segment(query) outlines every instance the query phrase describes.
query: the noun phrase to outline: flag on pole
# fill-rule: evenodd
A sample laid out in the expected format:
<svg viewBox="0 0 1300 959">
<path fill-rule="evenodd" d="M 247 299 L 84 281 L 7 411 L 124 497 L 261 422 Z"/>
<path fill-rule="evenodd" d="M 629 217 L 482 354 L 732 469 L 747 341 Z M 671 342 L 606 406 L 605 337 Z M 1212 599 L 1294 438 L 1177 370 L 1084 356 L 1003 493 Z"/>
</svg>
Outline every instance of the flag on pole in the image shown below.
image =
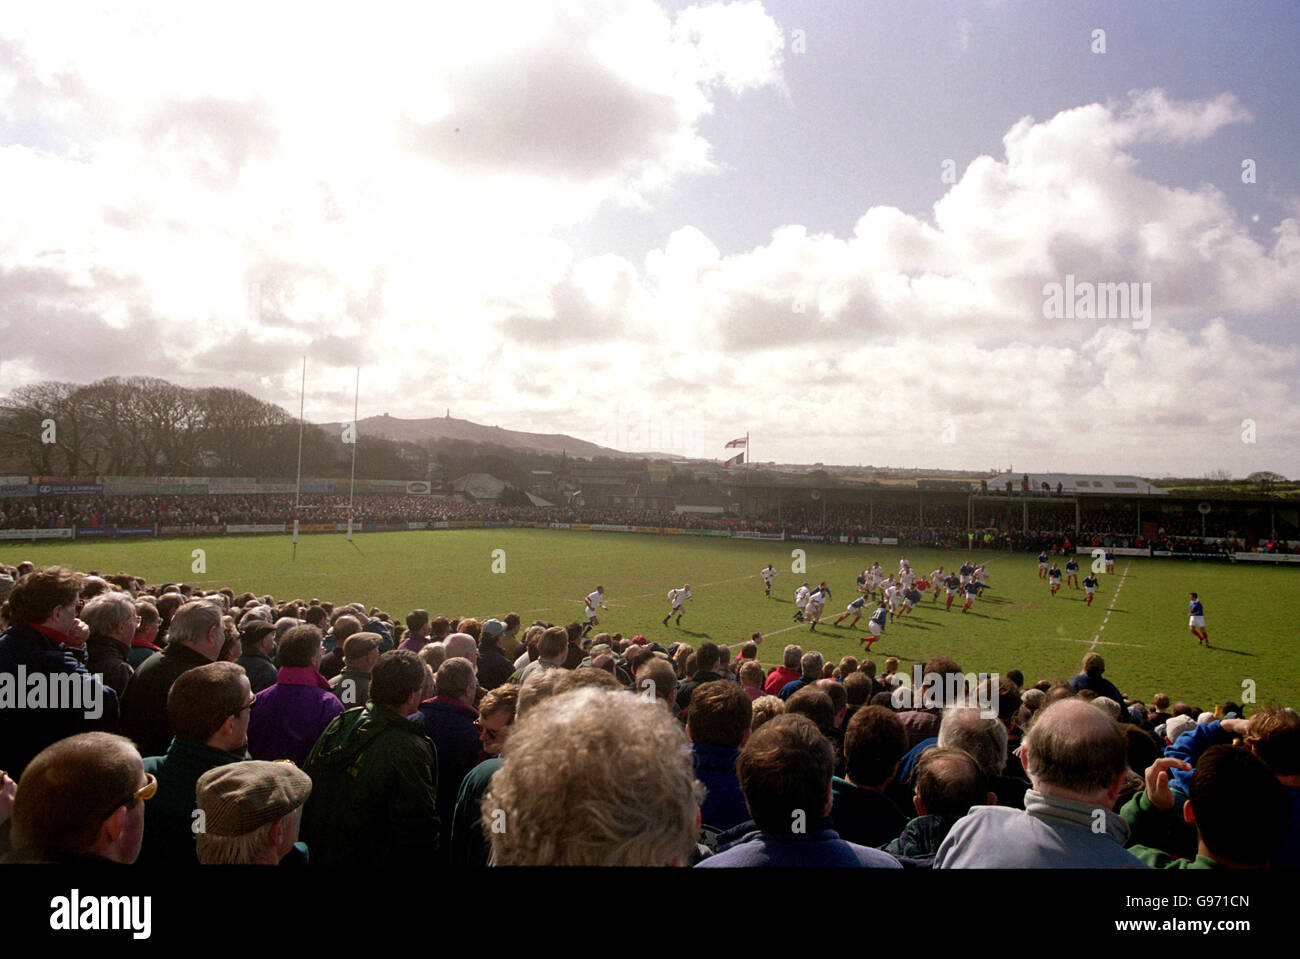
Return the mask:
<svg viewBox="0 0 1300 959">
<path fill-rule="evenodd" d="M 747 437 L 736 439 L 727 443 L 724 448 L 744 448 L 747 444 Z"/>
<path fill-rule="evenodd" d="M 724 468 L 742 464 L 744 461 L 744 453 L 740 453 L 733 457 L 724 461 L 722 465 Z"/>
</svg>

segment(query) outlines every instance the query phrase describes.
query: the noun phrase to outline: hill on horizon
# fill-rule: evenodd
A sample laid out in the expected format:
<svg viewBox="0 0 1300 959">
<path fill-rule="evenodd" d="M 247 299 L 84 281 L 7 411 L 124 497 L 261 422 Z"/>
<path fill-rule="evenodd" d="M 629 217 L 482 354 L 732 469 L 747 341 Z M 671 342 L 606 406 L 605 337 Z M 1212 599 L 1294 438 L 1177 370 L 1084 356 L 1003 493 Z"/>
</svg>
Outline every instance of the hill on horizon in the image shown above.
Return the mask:
<svg viewBox="0 0 1300 959">
<path fill-rule="evenodd" d="M 487 426 L 448 416 L 417 419 L 404 419 L 385 414 L 361 419 L 357 424 L 358 433 L 397 441 L 421 444 L 429 440 L 458 440 L 476 443 L 488 443 L 540 454 L 560 455 L 564 453 L 570 456 L 585 458 L 605 457 L 627 459 L 664 459 L 681 460 L 682 456 L 653 452 L 626 452 L 601 446 L 564 434 L 539 434 Z M 319 424 L 324 429 L 337 431 L 342 423 Z"/>
</svg>

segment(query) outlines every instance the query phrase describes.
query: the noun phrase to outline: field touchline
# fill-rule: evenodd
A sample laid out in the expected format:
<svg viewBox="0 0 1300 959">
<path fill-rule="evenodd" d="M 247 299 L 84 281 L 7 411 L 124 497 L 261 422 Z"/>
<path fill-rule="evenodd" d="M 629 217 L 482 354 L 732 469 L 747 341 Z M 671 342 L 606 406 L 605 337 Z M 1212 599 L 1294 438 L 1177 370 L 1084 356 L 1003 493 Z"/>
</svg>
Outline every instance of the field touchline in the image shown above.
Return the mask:
<svg viewBox="0 0 1300 959">
<path fill-rule="evenodd" d="M 1095 648 L 1099 643 L 1100 636 L 1105 627 L 1117 600 L 1132 562 L 1130 559 L 1127 563 L 1113 594 L 1112 598 L 1102 622 L 1093 638 L 1090 649 Z M 1105 645 L 1120 645 L 1122 644 L 1109 643 Z"/>
</svg>

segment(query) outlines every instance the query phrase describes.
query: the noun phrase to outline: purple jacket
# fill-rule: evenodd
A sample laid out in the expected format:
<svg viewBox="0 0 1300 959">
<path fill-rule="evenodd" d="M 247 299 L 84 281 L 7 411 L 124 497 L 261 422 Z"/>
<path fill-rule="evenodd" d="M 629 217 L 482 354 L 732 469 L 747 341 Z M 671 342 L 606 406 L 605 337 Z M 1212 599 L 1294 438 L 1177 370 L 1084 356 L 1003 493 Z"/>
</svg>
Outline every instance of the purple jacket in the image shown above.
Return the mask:
<svg viewBox="0 0 1300 959">
<path fill-rule="evenodd" d="M 249 751 L 253 759 L 269 761 L 289 759 L 301 768 L 304 764 L 311 750 L 330 721 L 345 710 L 342 703 L 329 688 L 326 680 L 315 670 L 309 667 L 279 667 L 276 683 L 257 694 L 248 729 Z"/>
</svg>

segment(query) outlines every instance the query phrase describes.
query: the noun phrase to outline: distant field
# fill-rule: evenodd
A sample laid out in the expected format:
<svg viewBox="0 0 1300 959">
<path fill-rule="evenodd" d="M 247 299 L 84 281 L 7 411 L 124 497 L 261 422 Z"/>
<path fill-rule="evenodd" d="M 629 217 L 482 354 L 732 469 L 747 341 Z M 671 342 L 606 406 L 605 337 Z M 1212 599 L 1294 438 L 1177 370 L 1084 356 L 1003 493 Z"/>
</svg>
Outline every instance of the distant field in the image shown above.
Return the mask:
<svg viewBox="0 0 1300 959">
<path fill-rule="evenodd" d="M 525 618 L 565 622 L 581 617 L 583 595 L 603 584 L 609 607 L 599 628 L 648 636 L 667 645 L 673 641 L 740 643 L 757 629 L 766 637 L 760 656 L 770 665 L 787 642 L 818 649 L 832 659 L 856 652 L 862 632 L 829 625 L 854 596 L 855 574 L 875 559 L 889 572 L 897 569 L 898 548 L 856 547 L 666 536 L 517 529 L 357 534 L 354 547 L 341 535 L 303 536 L 295 560 L 288 536 L 0 545 L 5 562 L 58 563 L 103 573 L 130 572 L 155 582 L 184 581 L 200 586 L 379 606 L 399 618 L 417 606 L 451 615 L 500 616 L 513 610 Z M 894 654 L 909 665 L 943 652 L 969 671 L 1000 672 L 1019 667 L 1028 682 L 1077 674 L 1082 655 L 1094 647 L 1106 658 L 1108 676 L 1125 694 L 1148 701 L 1157 690 L 1200 706 L 1243 697 L 1243 684 L 1254 683 L 1257 701 L 1300 705 L 1300 668 L 1295 658 L 1300 630 L 1292 603 L 1300 578 L 1300 569 L 1117 557 L 1115 575 L 1104 576 L 1093 607 L 1084 606 L 1081 591 L 1064 590 L 1052 599 L 1030 555 L 977 553 L 989 566 L 992 589 L 966 616 L 926 600 L 914 614 L 889 627 L 871 655 L 879 663 Z M 793 589 L 804 580 L 826 580 L 834 593 L 818 633 L 793 623 Z M 1187 592 L 1201 593 L 1212 649 L 1199 648 L 1186 629 Z M 680 627 L 662 625 L 668 589 L 689 582 L 695 596 Z M 909 549 L 908 557 L 918 572 L 961 565 L 962 553 Z M 758 571 L 770 561 L 780 571 L 771 600 L 764 598 Z M 806 551 L 807 575 L 791 574 L 793 548 Z M 192 572 L 194 549 L 204 549 L 205 573 Z"/>
</svg>

